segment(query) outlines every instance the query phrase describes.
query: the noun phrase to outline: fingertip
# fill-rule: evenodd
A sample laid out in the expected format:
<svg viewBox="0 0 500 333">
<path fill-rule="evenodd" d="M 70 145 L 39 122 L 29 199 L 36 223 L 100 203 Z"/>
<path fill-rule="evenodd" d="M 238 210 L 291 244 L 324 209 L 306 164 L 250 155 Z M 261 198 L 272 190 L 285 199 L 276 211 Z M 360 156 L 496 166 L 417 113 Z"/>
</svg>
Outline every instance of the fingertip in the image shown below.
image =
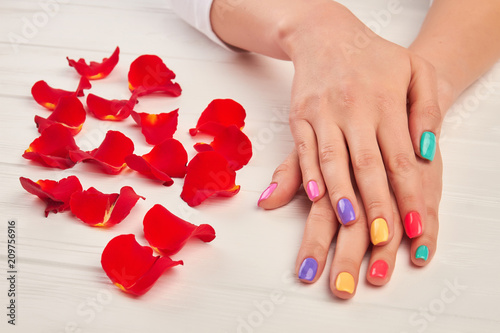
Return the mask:
<svg viewBox="0 0 500 333">
<path fill-rule="evenodd" d="M 412 245 L 411 252 L 411 260 L 413 264 L 419 267 L 423 267 L 429 264 L 433 257 L 435 253 L 435 247 L 432 246 L 428 244 L 421 244 L 415 241 Z"/>
<path fill-rule="evenodd" d="M 421 136 L 420 141 L 420 147 L 419 152 L 421 157 L 429 161 L 433 161 L 435 157 L 437 144 L 436 136 L 433 132 L 429 131 L 424 131 Z"/>
<path fill-rule="evenodd" d="M 378 259 L 372 263 L 367 273 L 367 281 L 371 284 L 375 286 L 382 286 L 386 284 L 390 281 L 391 275 L 392 275 L 393 267 L 390 267 L 386 260 Z"/>
<path fill-rule="evenodd" d="M 353 298 L 356 292 L 357 282 L 353 274 L 346 271 L 341 271 L 343 272 L 338 273 L 335 279 L 331 281 L 330 288 L 334 295 L 341 299 L 347 300 Z"/>
<path fill-rule="evenodd" d="M 318 274 L 319 265 L 317 260 L 311 257 L 308 257 L 303 260 L 298 268 L 296 273 L 299 280 L 304 283 L 310 284 L 316 282 L 320 275 L 321 274 Z"/>
<path fill-rule="evenodd" d="M 351 225 L 355 223 L 357 219 L 357 215 L 351 200 L 348 198 L 342 198 L 337 202 L 336 209 L 337 213 L 339 222 L 344 225 Z"/>
</svg>

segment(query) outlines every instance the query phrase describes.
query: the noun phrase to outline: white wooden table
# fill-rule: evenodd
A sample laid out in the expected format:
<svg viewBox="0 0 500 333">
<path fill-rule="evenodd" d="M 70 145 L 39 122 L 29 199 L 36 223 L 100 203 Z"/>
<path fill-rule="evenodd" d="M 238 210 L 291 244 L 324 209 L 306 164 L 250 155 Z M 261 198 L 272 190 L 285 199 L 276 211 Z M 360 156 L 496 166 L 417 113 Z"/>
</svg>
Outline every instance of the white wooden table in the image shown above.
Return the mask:
<svg viewBox="0 0 500 333">
<path fill-rule="evenodd" d="M 302 285 L 293 276 L 293 268 L 309 204 L 305 195 L 298 195 L 290 205 L 268 213 L 256 207 L 256 201 L 269 182 L 272 172 L 292 148 L 292 138 L 286 125 L 292 69 L 291 64 L 253 55 L 234 55 L 216 46 L 185 24 L 170 11 L 168 1 L 152 0 L 64 0 L 56 6 L 43 6 L 56 0 L 2 0 L 0 4 L 0 167 L 0 304 L 1 332 L 270 332 L 500 332 L 500 218 L 500 65 L 496 66 L 458 100 L 444 124 L 444 137 L 441 144 L 445 165 L 438 251 L 432 263 L 423 270 L 410 265 L 407 245 L 401 247 L 392 281 L 383 288 L 372 287 L 361 278 L 356 297 L 349 301 L 341 301 L 330 295 L 327 273 L 314 285 Z M 130 171 L 113 177 L 100 174 L 95 168 L 80 164 L 66 171 L 54 170 L 29 163 L 20 156 L 38 134 L 32 121 L 35 115 L 48 115 L 29 95 L 34 82 L 43 79 L 53 86 L 72 90 L 76 85 L 78 75 L 67 65 L 65 57 L 99 60 L 111 53 L 118 44 L 122 50 L 117 68 L 106 80 L 93 82 L 92 92 L 107 98 L 128 98 L 126 76 L 130 62 L 141 54 L 157 54 L 175 71 L 184 90 L 180 98 L 151 97 L 142 99 L 137 109 L 141 112 L 168 112 L 180 106 L 179 128 L 175 138 L 183 142 L 192 157 L 194 141 L 187 132 L 207 104 L 214 98 L 234 98 L 246 108 L 248 115 L 245 131 L 254 142 L 254 156 L 249 165 L 238 172 L 237 181 L 243 189 L 234 198 L 208 201 L 195 209 L 189 208 L 179 197 L 183 182 L 178 180 L 169 188 L 150 182 Z M 184 260 L 185 264 L 166 273 L 147 295 L 137 299 L 127 296 L 112 285 L 100 267 L 100 253 L 111 238 L 122 233 L 134 233 L 142 244 L 146 244 L 142 234 L 142 216 L 156 203 L 163 204 L 176 214 L 197 224 L 210 222 L 218 232 L 214 243 L 192 242 L 173 258 Z M 121 186 L 130 185 L 148 200 L 139 202 L 128 218 L 116 227 L 105 230 L 88 227 L 66 213 L 43 217 L 43 203 L 20 188 L 18 177 L 22 176 L 34 179 L 59 179 L 76 173 L 85 188 L 93 186 L 106 193 L 118 192 Z M 407 46 L 417 33 L 428 7 L 428 1 L 400 0 L 401 11 L 386 20 L 377 19 L 374 11 L 387 8 L 386 0 L 345 0 L 346 5 L 385 37 Z M 88 150 L 99 145 L 107 129 L 119 129 L 136 142 L 136 152 L 142 154 L 150 150 L 131 120 L 121 124 L 102 122 L 88 116 L 84 131 L 76 138 L 81 147 Z M 7 226 L 8 219 L 15 219 L 17 229 L 16 326 L 8 325 Z M 463 289 L 450 290 L 452 284 L 459 284 Z M 361 270 L 366 271 L 366 259 Z"/>
</svg>

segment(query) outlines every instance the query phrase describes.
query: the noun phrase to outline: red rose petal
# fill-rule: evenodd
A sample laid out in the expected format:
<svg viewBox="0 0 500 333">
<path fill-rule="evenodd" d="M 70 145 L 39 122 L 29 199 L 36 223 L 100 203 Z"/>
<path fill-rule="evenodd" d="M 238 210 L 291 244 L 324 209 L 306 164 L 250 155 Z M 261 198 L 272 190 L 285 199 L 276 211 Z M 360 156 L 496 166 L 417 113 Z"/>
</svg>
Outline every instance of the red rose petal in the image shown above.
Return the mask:
<svg viewBox="0 0 500 333">
<path fill-rule="evenodd" d="M 75 95 L 79 97 L 84 96 L 83 89 L 90 89 L 91 85 L 88 79 L 83 76 L 80 80 L 77 90 L 74 92 L 53 88 L 48 85 L 45 81 L 39 81 L 34 84 L 31 90 L 32 95 L 36 102 L 42 106 L 50 110 L 54 110 L 61 97 L 71 96 Z"/>
<path fill-rule="evenodd" d="M 189 162 L 182 192 L 180 197 L 190 206 L 196 206 L 212 195 L 225 196 L 233 196 L 239 192 L 240 186 L 235 184 L 235 179 L 236 175 L 235 171 L 231 169 L 226 159 L 220 154 L 214 151 L 200 152 Z"/>
<path fill-rule="evenodd" d="M 47 119 L 39 116 L 35 116 L 35 122 L 40 133 L 49 126 L 55 123 L 59 123 L 67 127 L 74 136 L 80 132 L 86 117 L 85 109 L 79 99 L 74 94 L 69 96 L 61 97 L 55 109 Z"/>
<path fill-rule="evenodd" d="M 126 157 L 125 161 L 130 168 L 151 178 L 158 179 L 164 181 L 164 185 L 169 186 L 173 184 L 171 177 L 184 178 L 186 171 L 186 166 L 188 158 L 186 151 L 180 142 L 172 138 L 171 139 L 167 139 L 154 147 L 150 152 L 142 156 L 132 155 Z"/>
<path fill-rule="evenodd" d="M 132 62 L 128 75 L 129 87 L 130 91 L 134 92 L 138 89 L 138 95 L 141 96 L 157 92 L 166 94 L 172 96 L 179 96 L 182 90 L 178 84 L 171 81 L 176 77 L 174 72 L 170 70 L 158 56 L 154 55 L 142 55 Z"/>
<path fill-rule="evenodd" d="M 177 83 L 168 83 L 162 86 L 158 86 L 148 87 L 150 88 L 139 87 L 131 91 L 138 96 L 142 96 L 149 95 L 155 93 L 163 94 L 169 96 L 173 97 L 177 97 L 181 95 L 182 91 L 181 86 Z"/>
<path fill-rule="evenodd" d="M 47 217 L 50 212 L 56 213 L 65 211 L 70 208 L 70 198 L 73 193 L 82 191 L 83 189 L 79 179 L 75 176 L 70 176 L 59 181 L 49 180 L 40 180 L 34 182 L 27 178 L 20 177 L 20 183 L 25 190 L 30 193 L 37 196 L 46 203 L 45 216 Z"/>
<path fill-rule="evenodd" d="M 216 135 L 227 126 L 234 125 L 241 129 L 244 127 L 246 114 L 245 109 L 237 102 L 231 99 L 214 99 L 202 113 L 195 128 L 190 129 L 190 135 L 195 136 L 199 131 L 207 134 Z"/>
<path fill-rule="evenodd" d="M 70 157 L 74 162 L 87 161 L 92 161 L 98 164 L 105 173 L 112 174 L 117 174 L 126 166 L 125 157 L 133 153 L 134 149 L 134 144 L 130 139 L 120 132 L 109 130 L 107 133 L 105 138 L 99 147 L 91 151 L 86 152 L 81 150 L 73 151 L 70 152 Z"/>
<path fill-rule="evenodd" d="M 109 194 L 105 194 L 92 187 L 85 191 L 76 192 L 71 196 L 70 205 L 71 210 L 74 215 L 85 223 L 95 227 L 110 227 L 119 223 L 127 216 L 140 198 L 145 199 L 145 198 L 136 194 L 130 186 L 125 186 L 120 190 L 120 194 L 115 193 Z"/>
<path fill-rule="evenodd" d="M 147 143 L 154 145 L 156 145 L 164 141 L 169 138 L 172 138 L 177 128 L 178 120 L 178 109 L 174 110 L 174 111 L 167 113 L 154 114 L 131 112 L 132 117 L 139 126 L 141 126 L 141 130 L 146 139 Z"/>
<path fill-rule="evenodd" d="M 215 237 L 215 231 L 209 224 L 204 224 L 197 226 L 186 221 L 176 216 L 161 205 L 157 204 L 150 209 L 146 214 L 143 222 L 145 239 L 149 242 L 150 246 L 158 250 L 163 255 L 172 255 L 178 252 L 186 243 L 191 237 L 196 237 L 205 242 L 211 242 Z"/>
<path fill-rule="evenodd" d="M 137 102 L 137 95 L 133 94 L 129 100 L 108 100 L 90 93 L 87 98 L 87 105 L 89 112 L 97 118 L 101 120 L 105 120 L 120 121 L 126 119 L 130 114 L 134 107 Z"/>
<path fill-rule="evenodd" d="M 142 295 L 148 291 L 165 271 L 170 268 L 178 265 L 182 265 L 183 261 L 173 261 L 168 257 L 157 257 L 153 256 L 153 250 L 149 247 L 138 244 L 133 234 L 121 235 L 114 238 L 108 243 L 103 252 L 101 258 L 101 264 L 103 269 L 112 282 L 123 291 L 135 295 Z"/>
<path fill-rule="evenodd" d="M 232 124 L 216 135 L 213 141 L 210 145 L 201 143 L 196 144 L 194 148 L 199 152 L 214 150 L 222 155 L 228 160 L 230 167 L 234 169 L 235 171 L 240 169 L 249 162 L 252 156 L 252 146 L 250 141 L 246 135 L 241 130 Z"/>
<path fill-rule="evenodd" d="M 67 57 L 68 62 L 69 66 L 74 67 L 77 72 L 82 76 L 86 77 L 90 80 L 95 80 L 104 78 L 109 75 L 114 68 L 118 62 L 120 50 L 118 46 L 113 53 L 109 58 L 104 58 L 101 64 L 93 61 L 88 64 L 82 58 L 77 61 L 72 60 Z"/>
<path fill-rule="evenodd" d="M 34 161 L 46 166 L 66 169 L 75 165 L 75 162 L 70 157 L 70 152 L 79 150 L 69 129 L 61 124 L 56 123 L 50 126 L 43 131 L 40 136 L 31 143 L 28 149 L 24 152 L 23 157 Z"/>
</svg>

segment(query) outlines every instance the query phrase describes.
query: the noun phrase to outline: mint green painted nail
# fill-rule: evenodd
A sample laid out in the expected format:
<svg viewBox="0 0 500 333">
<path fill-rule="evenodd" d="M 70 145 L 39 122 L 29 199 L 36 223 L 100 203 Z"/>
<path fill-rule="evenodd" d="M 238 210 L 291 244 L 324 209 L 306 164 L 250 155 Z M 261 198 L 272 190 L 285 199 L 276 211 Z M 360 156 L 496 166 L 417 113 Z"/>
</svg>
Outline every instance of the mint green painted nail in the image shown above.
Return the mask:
<svg viewBox="0 0 500 333">
<path fill-rule="evenodd" d="M 427 131 L 422 134 L 420 144 L 420 152 L 422 157 L 426 159 L 431 161 L 434 159 L 436 150 L 436 137 L 434 133 Z"/>
<path fill-rule="evenodd" d="M 415 258 L 418 259 L 422 259 L 425 261 L 428 259 L 429 253 L 428 247 L 424 245 L 422 245 L 418 247 L 415 254 Z"/>
</svg>

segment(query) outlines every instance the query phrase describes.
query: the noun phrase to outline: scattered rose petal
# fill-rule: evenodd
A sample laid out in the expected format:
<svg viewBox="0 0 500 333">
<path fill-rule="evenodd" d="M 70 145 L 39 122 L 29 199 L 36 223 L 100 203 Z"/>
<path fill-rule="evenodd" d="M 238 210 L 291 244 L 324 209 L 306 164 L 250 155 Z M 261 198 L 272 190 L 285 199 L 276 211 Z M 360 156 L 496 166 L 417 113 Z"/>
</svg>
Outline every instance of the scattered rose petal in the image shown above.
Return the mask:
<svg viewBox="0 0 500 333">
<path fill-rule="evenodd" d="M 162 255 L 172 255 L 178 252 L 186 243 L 190 238 L 195 237 L 205 242 L 211 242 L 215 237 L 215 230 L 209 224 L 202 224 L 197 226 L 186 221 L 178 217 L 161 205 L 157 204 L 150 209 L 146 214 L 143 222 L 145 238 L 153 248 L 158 250 Z"/>
<path fill-rule="evenodd" d="M 109 75 L 114 68 L 117 64 L 119 60 L 119 56 L 120 50 L 118 46 L 113 53 L 109 58 L 103 58 L 103 61 L 100 63 L 92 61 L 88 65 L 85 60 L 81 58 L 77 61 L 67 58 L 69 66 L 74 67 L 77 72 L 82 76 L 86 77 L 90 80 L 95 80 L 104 78 Z"/>
<path fill-rule="evenodd" d="M 151 178 L 163 181 L 165 186 L 169 186 L 173 184 L 171 177 L 184 178 L 186 171 L 186 166 L 188 158 L 186 151 L 180 142 L 172 138 L 164 141 L 156 146 L 147 154 L 140 156 L 132 154 L 125 158 L 128 167 L 138 172 Z"/>
<path fill-rule="evenodd" d="M 220 154 L 214 151 L 200 152 L 189 162 L 182 192 L 180 197 L 190 206 L 196 206 L 212 195 L 225 196 L 233 196 L 239 192 L 240 186 L 235 184 L 235 179 L 236 175 L 235 171 L 231 169 L 226 159 Z"/>
<path fill-rule="evenodd" d="M 252 156 L 252 146 L 250 141 L 246 135 L 238 128 L 234 125 L 227 127 L 214 137 L 214 139 L 211 144 L 198 143 L 193 147 L 199 152 L 214 150 L 222 155 L 228 160 L 230 167 L 236 171 L 240 169 L 249 162 Z"/>
<path fill-rule="evenodd" d="M 153 256 L 153 250 L 147 246 L 141 246 L 135 239 L 134 235 L 131 234 L 127 235 L 121 235 L 114 238 L 109 242 L 102 253 L 101 262 L 102 268 L 113 283 L 124 292 L 139 296 L 145 294 L 154 284 L 163 273 L 168 269 L 178 265 L 182 265 L 183 261 L 173 261 L 168 257 L 159 257 Z"/>
<path fill-rule="evenodd" d="M 134 149 L 134 144 L 130 139 L 120 132 L 109 130 L 107 133 L 105 138 L 99 147 L 91 151 L 86 152 L 81 150 L 75 151 L 71 151 L 70 154 L 71 159 L 75 162 L 86 161 L 92 161 L 98 164 L 105 173 L 112 174 L 117 174 L 126 166 L 125 157 L 133 153 Z"/>
<path fill-rule="evenodd" d="M 181 87 L 176 83 L 171 82 L 176 76 L 174 72 L 170 70 L 158 56 L 154 55 L 142 55 L 132 62 L 128 75 L 129 88 L 132 92 L 139 90 L 137 95 L 141 96 L 153 93 L 163 93 L 175 97 L 181 95 Z"/>
<path fill-rule="evenodd" d="M 101 120 L 121 121 L 127 118 L 130 114 L 137 102 L 137 95 L 133 94 L 129 100 L 108 100 L 90 93 L 87 98 L 87 105 L 89 112 L 97 118 Z"/>
<path fill-rule="evenodd" d="M 61 97 L 71 96 L 75 95 L 79 97 L 84 96 L 84 89 L 90 89 L 91 85 L 88 79 L 82 76 L 76 91 L 74 92 L 53 88 L 48 85 L 45 81 L 39 81 L 34 84 L 31 90 L 32 95 L 36 102 L 42 106 L 50 110 L 54 110 L 56 108 L 57 104 Z"/>
<path fill-rule="evenodd" d="M 237 102 L 231 99 L 214 99 L 202 113 L 195 128 L 190 129 L 190 135 L 195 136 L 199 131 L 207 134 L 216 135 L 227 126 L 234 125 L 241 129 L 244 127 L 246 114 L 245 109 Z"/>
<path fill-rule="evenodd" d="M 61 97 L 55 109 L 47 119 L 39 116 L 35 116 L 35 122 L 40 133 L 54 123 L 59 123 L 68 128 L 73 135 L 78 134 L 81 130 L 86 118 L 86 112 L 80 100 L 74 95 Z"/>
<path fill-rule="evenodd" d="M 120 194 L 115 193 L 109 194 L 105 194 L 92 187 L 85 191 L 76 192 L 71 196 L 70 205 L 71 210 L 74 215 L 85 223 L 95 227 L 111 227 L 121 222 L 130 212 L 140 198 L 145 199 L 144 197 L 137 195 L 133 189 L 129 186 L 125 186 L 120 190 Z"/>
<path fill-rule="evenodd" d="M 37 196 L 46 203 L 45 216 L 47 217 L 50 212 L 56 213 L 65 211 L 70 208 L 70 198 L 73 193 L 82 191 L 83 189 L 79 179 L 75 176 L 70 176 L 59 181 L 49 180 L 39 180 L 36 182 L 24 177 L 20 177 L 20 182 L 23 188 L 28 192 Z"/>
<path fill-rule="evenodd" d="M 42 132 L 40 136 L 31 143 L 28 149 L 24 152 L 23 157 L 34 161 L 46 166 L 55 167 L 62 169 L 66 169 L 74 166 L 76 162 L 73 161 L 70 157 L 70 152 L 79 150 L 71 133 L 68 128 L 58 123 L 56 123 L 48 127 Z"/>
<path fill-rule="evenodd" d="M 167 113 L 154 114 L 131 112 L 132 117 L 141 128 L 141 130 L 146 139 L 146 142 L 153 145 L 156 145 L 164 141 L 169 138 L 172 138 L 177 128 L 178 120 L 178 109 Z"/>
</svg>

